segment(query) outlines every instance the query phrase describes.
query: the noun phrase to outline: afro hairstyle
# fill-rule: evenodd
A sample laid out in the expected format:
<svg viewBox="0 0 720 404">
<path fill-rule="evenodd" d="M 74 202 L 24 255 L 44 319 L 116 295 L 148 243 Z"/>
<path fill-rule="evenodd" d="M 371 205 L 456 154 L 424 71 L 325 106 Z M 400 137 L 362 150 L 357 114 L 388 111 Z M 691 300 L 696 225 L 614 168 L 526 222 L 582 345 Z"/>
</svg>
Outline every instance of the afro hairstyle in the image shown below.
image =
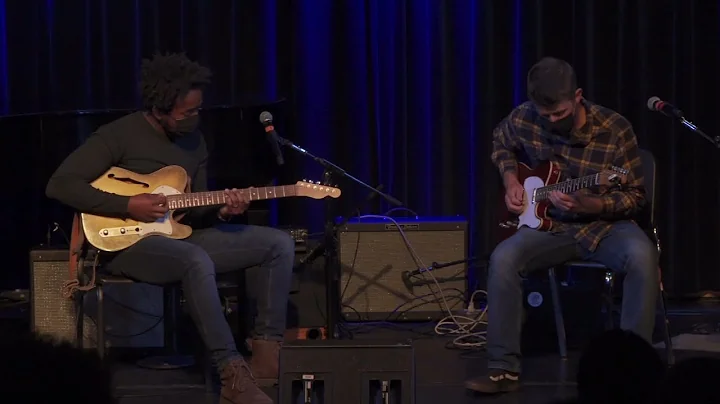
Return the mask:
<svg viewBox="0 0 720 404">
<path fill-rule="evenodd" d="M 168 53 L 164 54 L 156 53 L 152 59 L 144 59 L 142 63 L 140 88 L 142 96 L 143 107 L 147 110 L 156 108 L 162 112 L 167 113 L 172 110 L 178 98 L 183 97 L 192 89 L 202 89 L 210 83 L 211 71 L 197 63 L 192 61 L 183 53 Z"/>
</svg>

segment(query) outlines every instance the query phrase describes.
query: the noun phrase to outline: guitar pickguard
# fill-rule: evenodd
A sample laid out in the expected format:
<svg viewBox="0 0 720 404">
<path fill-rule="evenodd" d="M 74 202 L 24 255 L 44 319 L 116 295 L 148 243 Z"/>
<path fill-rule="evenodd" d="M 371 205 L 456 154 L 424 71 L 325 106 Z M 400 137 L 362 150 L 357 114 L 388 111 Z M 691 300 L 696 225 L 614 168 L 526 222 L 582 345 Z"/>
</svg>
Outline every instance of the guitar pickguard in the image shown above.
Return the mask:
<svg viewBox="0 0 720 404">
<path fill-rule="evenodd" d="M 134 226 L 127 226 L 103 228 L 99 230 L 99 235 L 104 238 L 111 237 L 115 237 L 131 235 L 139 235 L 158 234 L 171 235 L 173 230 L 172 224 L 170 220 L 173 211 L 168 211 L 163 218 L 157 219 L 156 221 L 148 223 L 139 223 Z M 153 194 L 174 195 L 183 193 L 169 186 L 163 185 L 158 187 L 151 192 Z"/>
<path fill-rule="evenodd" d="M 518 224 L 518 228 L 525 226 L 535 229 L 540 227 L 542 221 L 537 217 L 536 208 L 536 202 L 534 196 L 535 190 L 544 186 L 545 186 L 544 180 L 536 176 L 532 176 L 525 179 L 523 185 L 525 192 L 525 208 L 521 214 L 519 215 L 517 220 Z"/>
</svg>

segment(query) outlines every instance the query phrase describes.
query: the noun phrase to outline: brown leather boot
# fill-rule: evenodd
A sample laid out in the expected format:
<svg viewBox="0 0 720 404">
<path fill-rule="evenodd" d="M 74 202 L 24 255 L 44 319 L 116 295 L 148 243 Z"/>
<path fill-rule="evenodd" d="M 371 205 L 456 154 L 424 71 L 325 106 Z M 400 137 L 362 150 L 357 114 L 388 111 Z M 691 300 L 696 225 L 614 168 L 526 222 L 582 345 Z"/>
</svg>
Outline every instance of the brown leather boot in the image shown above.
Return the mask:
<svg viewBox="0 0 720 404">
<path fill-rule="evenodd" d="M 273 404 L 273 400 L 262 391 L 258 386 L 247 364 L 241 357 L 232 361 L 224 367 L 220 373 L 221 384 L 222 384 L 219 404 Z"/>
<path fill-rule="evenodd" d="M 252 350 L 251 367 L 253 374 L 258 380 L 259 385 L 263 386 L 276 384 L 279 376 L 279 355 L 282 344 L 280 341 L 276 341 L 257 339 L 252 340 Z"/>
</svg>

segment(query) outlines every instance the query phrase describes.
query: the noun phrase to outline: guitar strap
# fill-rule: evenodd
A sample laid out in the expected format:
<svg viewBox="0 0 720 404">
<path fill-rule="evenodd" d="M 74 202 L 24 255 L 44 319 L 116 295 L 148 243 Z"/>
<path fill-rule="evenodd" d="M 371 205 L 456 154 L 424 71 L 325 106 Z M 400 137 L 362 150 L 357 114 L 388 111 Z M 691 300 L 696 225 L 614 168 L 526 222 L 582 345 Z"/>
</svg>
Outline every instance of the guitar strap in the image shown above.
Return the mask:
<svg viewBox="0 0 720 404">
<path fill-rule="evenodd" d="M 68 280 L 64 282 L 62 293 L 65 298 L 72 299 L 77 291 L 81 291 L 86 292 L 91 290 L 95 287 L 96 281 L 96 271 L 98 263 L 99 254 L 95 255 L 92 269 L 91 280 L 85 285 L 81 285 L 80 278 L 84 269 L 82 264 L 86 251 L 85 236 L 83 231 L 79 213 L 75 213 L 73 219 L 70 241 L 69 262 L 69 276 Z"/>
</svg>

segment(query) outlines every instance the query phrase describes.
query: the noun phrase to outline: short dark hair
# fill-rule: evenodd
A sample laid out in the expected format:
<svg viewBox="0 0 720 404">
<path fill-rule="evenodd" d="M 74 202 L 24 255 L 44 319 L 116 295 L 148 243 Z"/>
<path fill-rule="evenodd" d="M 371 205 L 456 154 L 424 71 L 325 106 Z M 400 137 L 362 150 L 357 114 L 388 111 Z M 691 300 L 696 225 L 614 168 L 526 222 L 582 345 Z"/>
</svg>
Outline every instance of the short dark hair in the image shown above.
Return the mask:
<svg viewBox="0 0 720 404">
<path fill-rule="evenodd" d="M 529 71 L 527 77 L 527 88 L 528 98 L 534 103 L 540 106 L 550 108 L 562 101 L 574 99 L 573 98 L 577 89 L 577 82 L 574 70 L 570 64 L 562 60 L 550 57 L 545 57 L 535 64 Z"/>
<path fill-rule="evenodd" d="M 210 83 L 211 71 L 197 63 L 192 61 L 183 53 L 168 53 L 164 54 L 156 53 L 152 59 L 143 59 L 142 63 L 140 87 L 142 96 L 143 107 L 147 110 L 156 108 L 163 112 L 169 112 L 174 106 L 178 98 L 183 97 L 192 89 L 201 89 Z"/>
</svg>

